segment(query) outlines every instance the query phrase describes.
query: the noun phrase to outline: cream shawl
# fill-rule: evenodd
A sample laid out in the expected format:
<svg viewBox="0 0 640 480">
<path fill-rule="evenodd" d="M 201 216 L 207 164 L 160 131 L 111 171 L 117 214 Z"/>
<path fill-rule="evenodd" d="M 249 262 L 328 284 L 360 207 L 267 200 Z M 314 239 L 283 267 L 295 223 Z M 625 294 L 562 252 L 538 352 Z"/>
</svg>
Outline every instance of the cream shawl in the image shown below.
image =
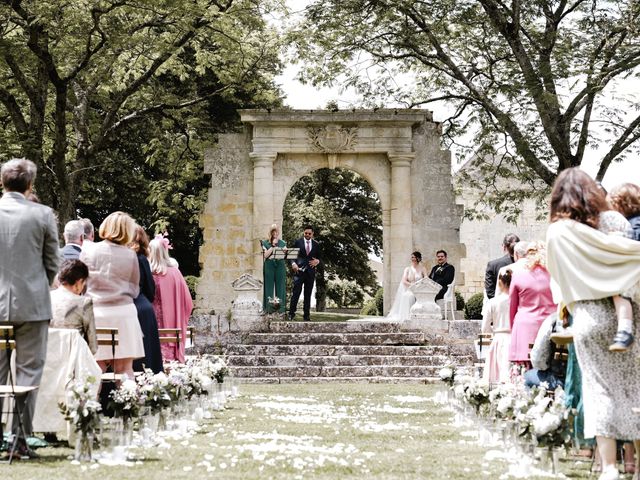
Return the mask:
<svg viewBox="0 0 640 480">
<path fill-rule="evenodd" d="M 571 220 L 560 220 L 551 224 L 547 231 L 547 266 L 552 278 L 551 286 L 555 302 L 570 306 L 575 301 L 600 299 L 617 295 L 627 290 L 640 281 L 640 242 L 622 237 L 608 235 L 581 223 Z"/>
</svg>

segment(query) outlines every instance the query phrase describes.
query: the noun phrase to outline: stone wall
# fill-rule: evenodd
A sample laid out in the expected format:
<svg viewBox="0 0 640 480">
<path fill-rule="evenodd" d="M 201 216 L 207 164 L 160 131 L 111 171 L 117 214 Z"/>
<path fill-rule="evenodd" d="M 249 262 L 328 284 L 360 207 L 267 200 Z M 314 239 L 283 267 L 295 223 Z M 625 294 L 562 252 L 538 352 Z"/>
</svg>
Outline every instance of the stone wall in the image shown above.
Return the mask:
<svg viewBox="0 0 640 480">
<path fill-rule="evenodd" d="M 483 292 L 486 265 L 489 260 L 503 256 L 502 242 L 505 235 L 509 233 L 516 233 L 522 241 L 545 240 L 548 223 L 545 219 L 538 219 L 540 212 L 536 210 L 536 206 L 534 200 L 525 200 L 522 206 L 522 211 L 515 224 L 507 221 L 504 216 L 491 212 L 487 212 L 490 216 L 490 220 L 473 220 L 463 219 L 460 228 L 460 242 L 466 246 L 466 257 L 461 262 L 461 268 L 464 273 L 464 282 L 457 284 L 456 290 L 462 294 L 465 299 L 478 292 Z M 479 193 L 455 180 L 458 193 L 457 201 L 467 208 L 474 206 L 478 200 Z M 518 188 L 517 186 L 511 185 L 507 188 Z"/>
<path fill-rule="evenodd" d="M 251 249 L 253 165 L 249 157 L 250 137 L 248 132 L 237 134 L 224 134 L 219 136 L 218 147 L 205 153 L 205 173 L 211 174 L 211 183 L 207 203 L 200 219 L 200 223 L 205 241 L 200 249 L 201 279 L 198 284 L 196 303 L 198 311 L 209 313 L 213 310 L 223 315 L 231 308 L 231 302 L 235 297 L 231 283 L 243 274 L 252 271 L 254 256 L 258 249 Z"/>
<path fill-rule="evenodd" d="M 463 213 L 463 206 L 457 203 L 454 192 L 451 171 L 451 153 L 440 149 L 440 125 L 435 123 L 424 123 L 414 129 L 413 143 L 416 156 L 412 164 L 413 220 L 413 236 L 415 249 L 422 253 L 424 263 L 428 270 L 435 264 L 435 251 L 442 249 L 448 253 L 448 260 L 456 269 L 456 284 L 464 283 L 464 270 L 461 266 L 466 253 L 464 242 L 459 235 L 460 224 Z"/>
<path fill-rule="evenodd" d="M 464 279 L 460 263 L 466 252 L 458 239 L 462 209 L 456 203 L 452 183 L 450 154 L 440 149 L 440 129 L 428 110 L 332 111 L 274 111 L 252 110 L 241 111 L 241 118 L 245 125 L 245 133 L 220 135 L 218 147 L 205 154 L 205 170 L 212 178 L 207 205 L 201 216 L 204 243 L 200 250 L 201 276 L 197 292 L 199 312 L 223 314 L 228 311 L 234 298 L 231 283 L 246 272 L 262 279 L 262 262 L 258 241 L 266 236 L 269 224 L 282 224 L 282 206 L 292 185 L 303 176 L 319 168 L 348 168 L 363 176 L 378 194 L 383 214 L 384 281 L 386 310 L 391 305 L 404 268 L 413 250 L 420 250 L 428 266 L 433 265 L 436 250 L 445 249 L 458 272 L 457 283 Z"/>
</svg>

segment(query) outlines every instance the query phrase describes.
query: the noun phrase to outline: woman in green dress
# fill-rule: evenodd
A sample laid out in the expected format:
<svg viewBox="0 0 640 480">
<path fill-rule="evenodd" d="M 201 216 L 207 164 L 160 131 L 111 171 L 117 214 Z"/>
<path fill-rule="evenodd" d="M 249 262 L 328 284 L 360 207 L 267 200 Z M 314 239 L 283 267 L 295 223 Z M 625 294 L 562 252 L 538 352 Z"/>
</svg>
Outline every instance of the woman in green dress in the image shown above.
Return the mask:
<svg viewBox="0 0 640 480">
<path fill-rule="evenodd" d="M 280 234 L 277 225 L 273 224 L 270 228 L 269 235 L 269 239 L 261 241 L 264 261 L 263 268 L 263 279 L 264 283 L 263 300 L 263 310 L 267 313 L 272 313 L 276 311 L 283 314 L 285 313 L 286 299 L 286 264 L 284 259 L 277 259 L 272 258 L 275 247 L 286 249 L 286 244 L 283 240 L 279 238 Z"/>
</svg>

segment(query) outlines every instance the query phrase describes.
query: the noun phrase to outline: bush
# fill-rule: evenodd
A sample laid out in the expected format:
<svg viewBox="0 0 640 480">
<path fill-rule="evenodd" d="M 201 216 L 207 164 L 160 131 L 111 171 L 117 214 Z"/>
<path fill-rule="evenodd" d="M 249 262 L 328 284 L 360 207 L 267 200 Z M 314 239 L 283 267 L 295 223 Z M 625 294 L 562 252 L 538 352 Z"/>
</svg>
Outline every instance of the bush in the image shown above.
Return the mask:
<svg viewBox="0 0 640 480">
<path fill-rule="evenodd" d="M 476 320 L 478 319 L 482 319 L 483 293 L 479 292 L 471 296 L 467 301 L 464 309 L 465 313 L 465 319 L 472 319 Z"/>
<path fill-rule="evenodd" d="M 376 292 L 375 296 L 366 302 L 360 313 L 361 315 L 374 316 L 383 316 L 383 289 L 381 286 Z"/>
<path fill-rule="evenodd" d="M 456 291 L 455 293 L 456 305 L 456 310 L 460 311 L 464 311 L 465 307 L 465 302 L 464 298 L 461 293 L 460 293 Z"/>
<path fill-rule="evenodd" d="M 328 284 L 327 293 L 327 297 L 331 299 L 336 305 L 339 308 L 362 308 L 364 299 L 364 290 L 353 281 L 330 281 Z"/>
<path fill-rule="evenodd" d="M 200 278 L 195 276 L 188 275 L 184 277 L 190 292 L 190 294 L 193 300 L 197 299 L 196 298 L 196 291 L 198 283 Z"/>
</svg>

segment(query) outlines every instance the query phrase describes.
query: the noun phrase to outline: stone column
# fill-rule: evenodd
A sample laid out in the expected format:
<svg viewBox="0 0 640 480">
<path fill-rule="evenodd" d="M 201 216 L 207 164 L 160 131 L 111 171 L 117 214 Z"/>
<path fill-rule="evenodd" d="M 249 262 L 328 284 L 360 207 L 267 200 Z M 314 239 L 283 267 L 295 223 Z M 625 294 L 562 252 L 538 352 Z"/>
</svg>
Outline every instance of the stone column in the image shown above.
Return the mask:
<svg viewBox="0 0 640 480">
<path fill-rule="evenodd" d="M 389 244 L 389 252 L 385 251 L 385 260 L 389 254 L 391 267 L 390 272 L 391 277 L 388 284 L 394 297 L 404 269 L 410 262 L 410 255 L 413 249 L 412 226 L 412 203 L 411 180 L 411 163 L 416 154 L 410 153 L 395 153 L 389 152 L 388 157 L 391 164 L 391 200 Z"/>
<path fill-rule="evenodd" d="M 253 223 L 252 242 L 251 249 L 257 253 L 259 250 L 259 240 L 267 237 L 269 226 L 274 223 L 273 178 L 273 165 L 278 153 L 265 152 L 267 153 L 250 153 L 250 157 L 253 162 L 253 171 L 254 175 L 253 190 Z M 258 278 L 262 278 L 262 265 L 263 261 L 261 255 L 256 254 L 254 264 L 255 274 Z M 283 228 L 280 224 L 278 228 Z"/>
</svg>

